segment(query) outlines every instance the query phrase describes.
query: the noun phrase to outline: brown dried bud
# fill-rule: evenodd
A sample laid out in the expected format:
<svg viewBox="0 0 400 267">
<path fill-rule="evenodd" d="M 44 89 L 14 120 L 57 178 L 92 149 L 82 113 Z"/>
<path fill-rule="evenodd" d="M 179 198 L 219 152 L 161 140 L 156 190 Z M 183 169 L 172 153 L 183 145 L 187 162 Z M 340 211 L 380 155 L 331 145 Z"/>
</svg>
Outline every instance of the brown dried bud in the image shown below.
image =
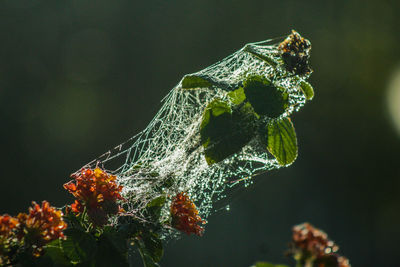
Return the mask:
<svg viewBox="0 0 400 267">
<path fill-rule="evenodd" d="M 292 32 L 284 41 L 279 44 L 278 49 L 281 53 L 281 56 L 284 62 L 285 67 L 288 71 L 298 75 L 303 75 L 311 73 L 312 70 L 310 69 L 308 61 L 310 56 L 311 44 L 309 40 L 303 38 L 300 34 L 293 30 Z"/>
</svg>

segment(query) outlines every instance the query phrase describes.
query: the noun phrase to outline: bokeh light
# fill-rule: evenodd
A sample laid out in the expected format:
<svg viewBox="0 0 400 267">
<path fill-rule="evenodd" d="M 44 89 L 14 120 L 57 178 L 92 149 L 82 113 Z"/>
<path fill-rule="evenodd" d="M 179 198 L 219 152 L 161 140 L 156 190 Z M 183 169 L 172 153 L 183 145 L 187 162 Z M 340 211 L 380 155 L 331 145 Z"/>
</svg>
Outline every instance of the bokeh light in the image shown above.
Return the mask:
<svg viewBox="0 0 400 267">
<path fill-rule="evenodd" d="M 388 84 L 387 93 L 387 105 L 390 116 L 394 127 L 397 131 L 400 136 L 400 66 L 393 71 L 393 72 Z"/>
</svg>

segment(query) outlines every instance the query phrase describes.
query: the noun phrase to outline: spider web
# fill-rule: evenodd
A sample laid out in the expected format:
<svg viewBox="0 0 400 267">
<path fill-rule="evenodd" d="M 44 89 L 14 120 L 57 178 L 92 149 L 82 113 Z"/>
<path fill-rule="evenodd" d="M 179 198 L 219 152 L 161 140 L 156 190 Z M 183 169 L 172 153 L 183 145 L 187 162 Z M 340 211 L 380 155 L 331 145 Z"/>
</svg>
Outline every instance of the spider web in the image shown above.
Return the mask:
<svg viewBox="0 0 400 267">
<path fill-rule="evenodd" d="M 224 59 L 198 72 L 186 75 L 168 94 L 162 101 L 162 107 L 145 129 L 125 142 L 87 164 L 84 168 L 100 166 L 117 176 L 118 181 L 123 187 L 123 195 L 128 201 L 127 213 L 139 219 L 146 220 L 141 212 L 150 201 L 160 196 L 166 196 L 170 199 L 180 192 L 186 192 L 195 203 L 202 218 L 207 218 L 213 210 L 213 203 L 223 198 L 227 189 L 238 184 L 246 185 L 251 182 L 251 177 L 281 167 L 275 158 L 258 139 L 254 138 L 238 152 L 220 162 L 210 165 L 205 160 L 204 149 L 200 142 L 201 138 L 199 130 L 205 108 L 214 98 L 228 99 L 227 94 L 240 86 L 247 76 L 260 75 L 268 78 L 274 85 L 283 87 L 289 95 L 289 106 L 281 117 L 289 116 L 293 112 L 298 110 L 305 104 L 305 97 L 299 87 L 300 82 L 306 80 L 310 74 L 296 75 L 287 71 L 280 60 L 279 41 L 272 39 L 256 43 L 251 43 Z M 183 88 L 182 83 L 189 76 L 201 77 L 213 83 L 209 86 L 187 89 Z M 169 218 L 169 199 L 164 206 L 161 220 Z"/>
</svg>

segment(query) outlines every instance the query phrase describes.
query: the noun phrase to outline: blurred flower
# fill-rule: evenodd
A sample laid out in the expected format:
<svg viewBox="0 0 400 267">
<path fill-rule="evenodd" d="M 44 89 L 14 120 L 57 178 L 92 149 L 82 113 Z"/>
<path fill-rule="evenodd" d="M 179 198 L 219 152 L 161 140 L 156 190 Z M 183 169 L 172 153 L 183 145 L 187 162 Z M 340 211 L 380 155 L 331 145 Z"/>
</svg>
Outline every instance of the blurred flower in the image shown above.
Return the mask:
<svg viewBox="0 0 400 267">
<path fill-rule="evenodd" d="M 75 179 L 65 184 L 64 183 L 64 188 L 74 195 L 76 199 L 74 203 L 71 206 L 72 211 L 76 213 L 82 213 L 86 208 L 90 219 L 95 225 L 100 226 L 106 224 L 108 215 L 115 215 L 121 210 L 116 200 L 125 200 L 121 195 L 122 187 L 116 184 L 116 176 L 108 174 L 99 168 L 93 170 L 89 169 L 83 169 L 77 174 L 73 174 L 71 177 Z"/>
<path fill-rule="evenodd" d="M 348 259 L 346 257 L 342 256 L 337 256 L 338 267 L 351 267 L 351 266 Z"/>
<path fill-rule="evenodd" d="M 325 267 L 350 267 L 348 259 L 335 253 L 340 249 L 333 241 L 329 240 L 327 234 L 321 230 L 316 228 L 307 222 L 293 227 L 293 233 L 290 254 L 294 255 L 294 258 L 306 266 Z"/>
<path fill-rule="evenodd" d="M 334 244 L 334 242 L 329 240 L 327 234 L 319 229 L 315 228 L 309 223 L 305 223 L 293 227 L 293 242 L 296 248 L 299 248 L 308 252 L 312 255 L 317 257 L 326 255 L 327 254 L 335 252 L 338 250 L 338 246 Z"/>
<path fill-rule="evenodd" d="M 314 261 L 312 266 L 315 267 L 351 267 L 351 266 L 348 259 L 347 258 L 334 253 L 333 254 L 324 256 L 318 258 Z"/>
<path fill-rule="evenodd" d="M 42 247 L 46 244 L 53 240 L 64 237 L 62 230 L 66 229 L 67 225 L 63 220 L 63 213 L 55 208 L 50 206 L 49 202 L 43 201 L 41 206 L 35 202 L 31 202 L 33 206 L 29 208 L 29 214 L 21 213 L 17 217 L 19 222 L 18 231 L 18 238 L 24 240 L 25 246 L 32 247 L 34 256 L 40 256 L 42 252 Z"/>
<path fill-rule="evenodd" d="M 205 223 L 198 214 L 198 211 L 195 205 L 189 198 L 186 193 L 181 192 L 176 195 L 173 200 L 170 208 L 170 212 L 172 217 L 172 226 L 177 229 L 184 232 L 189 235 L 192 233 L 201 236 L 205 229 L 198 225 L 198 223 L 206 224 Z"/>
<path fill-rule="evenodd" d="M 18 220 L 6 214 L 0 216 L 0 265 L 7 264 L 9 264 L 10 252 L 13 241 L 15 241 L 15 231 L 14 231 L 19 224 Z"/>
<path fill-rule="evenodd" d="M 19 224 L 18 219 L 12 217 L 6 214 L 0 216 L 0 238 L 7 238 L 12 235 L 12 230 Z"/>
</svg>

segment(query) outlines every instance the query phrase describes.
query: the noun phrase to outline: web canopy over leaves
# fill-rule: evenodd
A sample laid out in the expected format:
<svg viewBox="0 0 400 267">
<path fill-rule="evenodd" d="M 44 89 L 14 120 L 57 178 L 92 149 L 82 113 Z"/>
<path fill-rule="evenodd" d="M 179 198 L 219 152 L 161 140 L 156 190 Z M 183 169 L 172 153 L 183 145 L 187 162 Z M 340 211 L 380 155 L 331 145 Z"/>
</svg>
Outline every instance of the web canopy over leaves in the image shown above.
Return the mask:
<svg viewBox="0 0 400 267">
<path fill-rule="evenodd" d="M 270 170 L 290 165 L 297 158 L 297 141 L 293 125 L 289 117 L 294 111 L 298 111 L 313 95 L 313 90 L 310 84 L 306 82 L 311 72 L 308 64 L 309 52 L 311 48 L 311 43 L 294 31 L 284 41 L 270 40 L 249 44 L 226 58 L 198 72 L 186 75 L 169 93 L 164 99 L 162 107 L 147 127 L 140 133 L 85 166 L 92 168 L 99 165 L 116 175 L 119 183 L 124 186 L 123 195 L 130 202 L 125 209 L 128 214 L 140 220 L 146 220 L 143 210 L 153 200 L 161 197 L 166 200 L 159 221 L 169 221 L 168 205 L 172 197 L 185 191 L 196 204 L 200 215 L 205 219 L 213 210 L 213 202 L 222 198 L 226 189 L 237 184 L 242 179 L 246 184 L 254 176 Z"/>
</svg>

